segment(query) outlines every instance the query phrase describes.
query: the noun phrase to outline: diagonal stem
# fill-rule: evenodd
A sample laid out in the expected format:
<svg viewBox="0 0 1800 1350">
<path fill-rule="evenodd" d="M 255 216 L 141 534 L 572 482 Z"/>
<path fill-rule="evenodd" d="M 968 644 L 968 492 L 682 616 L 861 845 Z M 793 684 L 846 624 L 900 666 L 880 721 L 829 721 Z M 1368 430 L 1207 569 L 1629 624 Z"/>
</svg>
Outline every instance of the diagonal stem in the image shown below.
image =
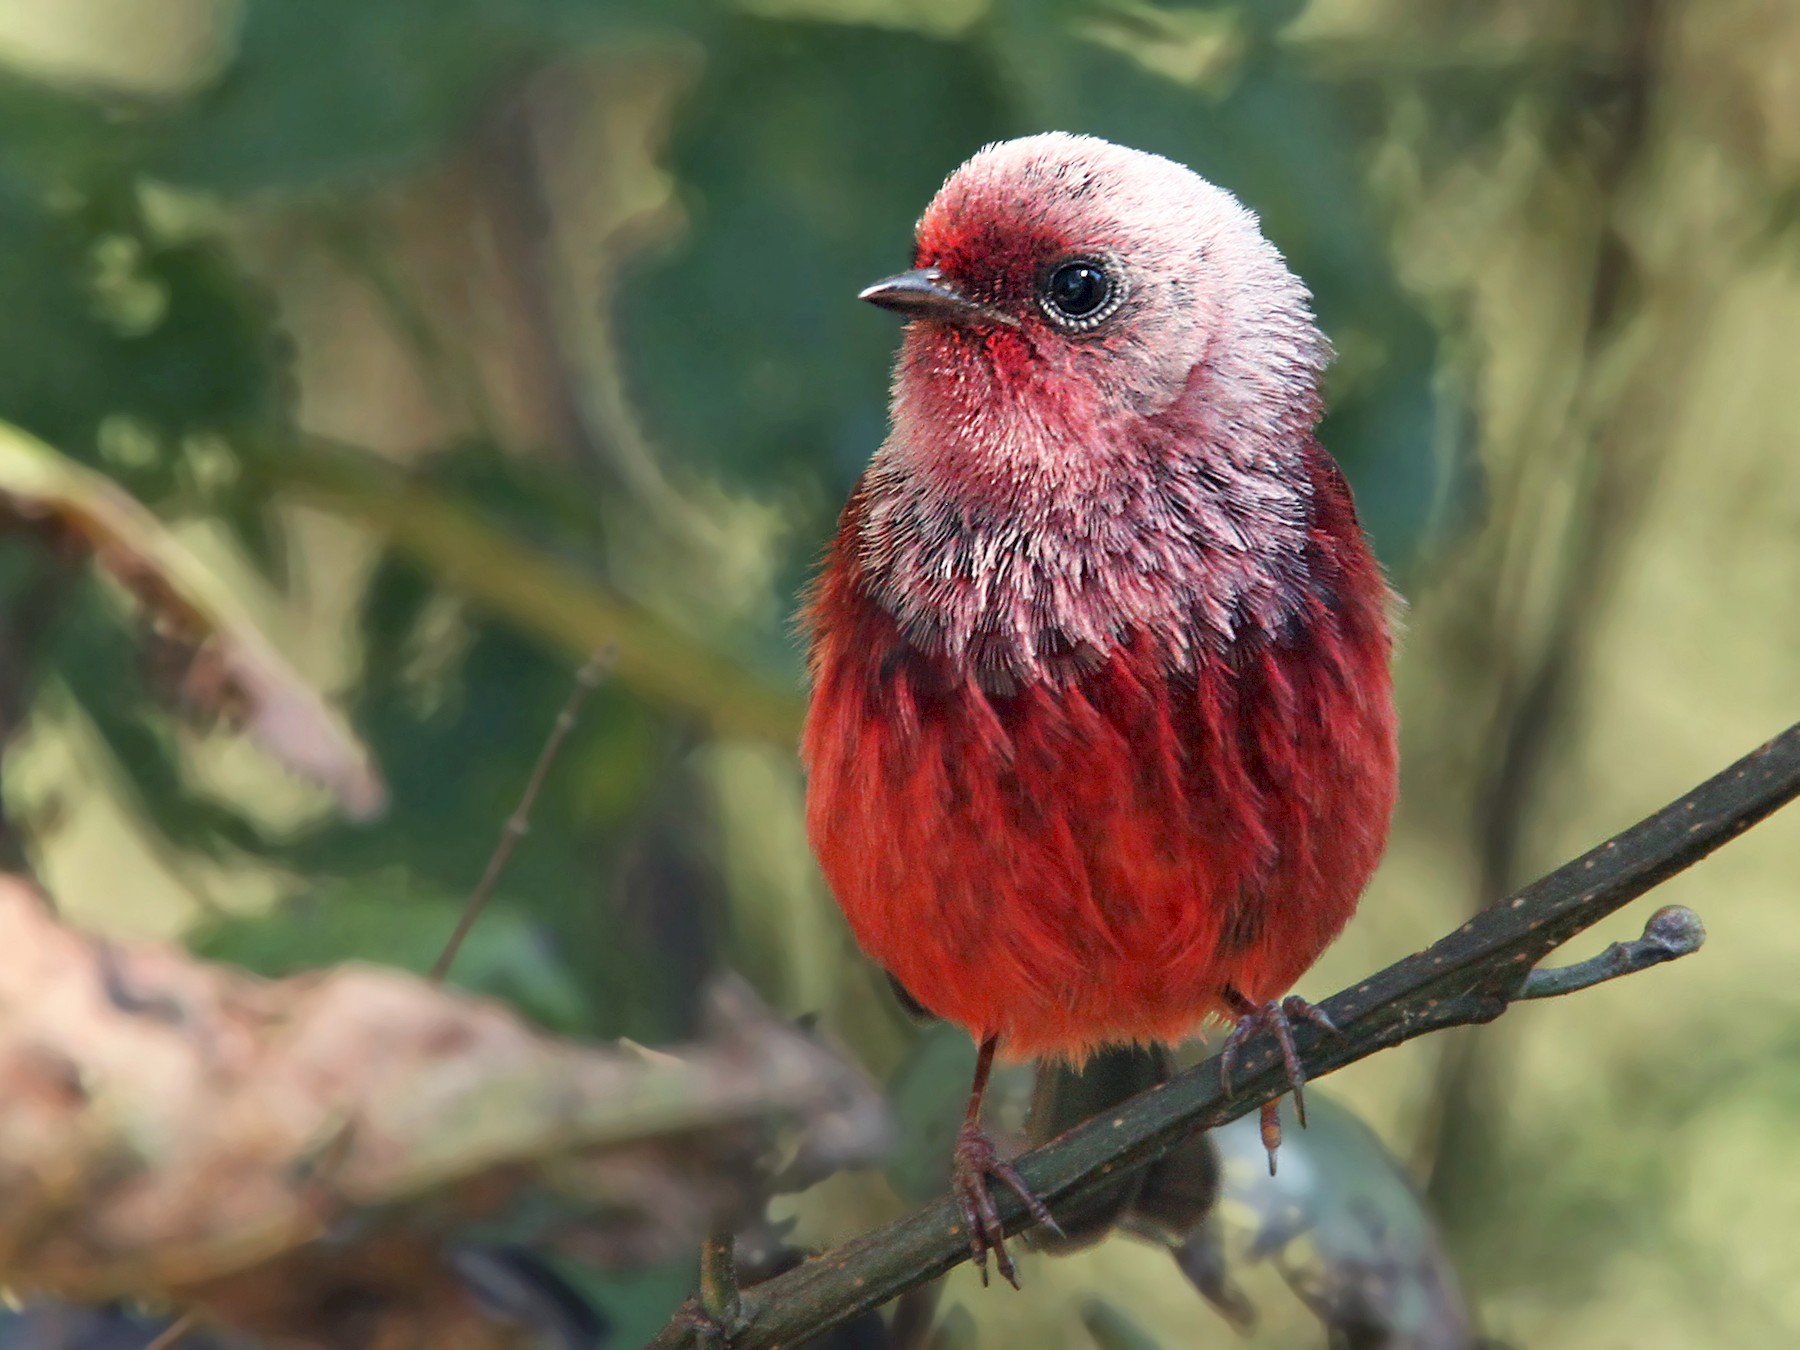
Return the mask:
<svg viewBox="0 0 1800 1350">
<path fill-rule="evenodd" d="M 539 755 L 517 808 L 509 818 L 480 880 L 466 903 L 456 926 L 429 974 L 433 982 L 441 982 L 447 975 L 465 939 L 489 902 L 516 848 L 529 829 L 530 815 L 557 757 L 575 725 L 581 709 L 615 659 L 610 647 L 596 650 L 578 673 L 573 687 Z"/>
</svg>

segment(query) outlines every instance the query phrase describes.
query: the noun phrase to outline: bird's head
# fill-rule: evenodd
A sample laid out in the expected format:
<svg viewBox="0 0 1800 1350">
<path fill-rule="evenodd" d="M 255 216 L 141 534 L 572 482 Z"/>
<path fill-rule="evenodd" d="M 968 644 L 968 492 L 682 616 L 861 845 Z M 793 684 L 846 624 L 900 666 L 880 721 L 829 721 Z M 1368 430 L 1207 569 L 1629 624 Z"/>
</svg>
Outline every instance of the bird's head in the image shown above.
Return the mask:
<svg viewBox="0 0 1800 1350">
<path fill-rule="evenodd" d="M 1201 418 L 1219 436 L 1249 442 L 1302 440 L 1319 416 L 1318 380 L 1329 350 L 1313 321 L 1306 290 L 1237 199 L 1173 161 L 1085 136 L 1050 133 L 987 146 L 951 175 L 919 221 L 914 268 L 866 288 L 861 298 L 911 318 L 895 384 L 895 439 L 919 456 L 1005 477 L 1025 468 L 1075 470 L 1110 452 L 1130 454 L 1131 429 L 1169 414 Z"/>
</svg>

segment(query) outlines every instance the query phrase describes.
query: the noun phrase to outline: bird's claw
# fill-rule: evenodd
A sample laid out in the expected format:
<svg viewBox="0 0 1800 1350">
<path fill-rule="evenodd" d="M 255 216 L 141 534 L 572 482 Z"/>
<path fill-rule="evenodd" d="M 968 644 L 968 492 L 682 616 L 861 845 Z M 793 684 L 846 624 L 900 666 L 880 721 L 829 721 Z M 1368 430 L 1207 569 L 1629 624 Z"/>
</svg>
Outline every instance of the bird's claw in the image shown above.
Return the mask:
<svg viewBox="0 0 1800 1350">
<path fill-rule="evenodd" d="M 952 1188 L 966 1226 L 971 1256 L 980 1273 L 984 1288 L 988 1283 L 988 1253 L 993 1253 L 998 1274 L 1016 1289 L 1020 1288 L 1016 1268 L 1006 1248 L 1004 1227 L 988 1183 L 991 1178 L 1005 1184 L 1019 1198 L 1034 1221 L 1062 1234 L 1047 1206 L 1031 1192 L 1014 1166 L 999 1155 L 991 1138 L 975 1124 L 962 1127 L 954 1153 Z"/>
<path fill-rule="evenodd" d="M 1295 994 L 1259 1005 L 1228 989 L 1228 1000 L 1239 1017 L 1221 1051 L 1219 1069 L 1222 1089 L 1228 1098 L 1233 1094 L 1232 1079 L 1242 1048 L 1260 1032 L 1266 1030 L 1276 1038 L 1286 1078 L 1295 1100 L 1296 1114 L 1302 1129 L 1306 1124 L 1304 1097 L 1305 1073 L 1294 1041 L 1293 1024 L 1301 1020 L 1333 1035 L 1341 1034 L 1338 1027 L 1322 1009 Z M 1276 1100 L 1262 1107 L 1261 1132 L 1269 1156 L 1271 1176 L 1275 1173 L 1281 1133 Z"/>
</svg>

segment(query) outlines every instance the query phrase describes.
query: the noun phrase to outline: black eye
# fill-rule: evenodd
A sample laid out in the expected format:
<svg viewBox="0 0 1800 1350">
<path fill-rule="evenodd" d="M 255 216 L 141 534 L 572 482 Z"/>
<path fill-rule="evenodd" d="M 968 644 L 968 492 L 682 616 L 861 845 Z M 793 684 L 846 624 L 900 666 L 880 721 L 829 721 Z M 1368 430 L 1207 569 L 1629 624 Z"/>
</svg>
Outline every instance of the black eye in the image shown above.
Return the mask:
<svg viewBox="0 0 1800 1350">
<path fill-rule="evenodd" d="M 1063 263 L 1050 272 L 1043 286 L 1042 303 L 1049 317 L 1069 327 L 1081 328 L 1090 327 L 1105 317 L 1116 304 L 1117 287 L 1105 266 L 1098 261 L 1083 259 Z"/>
</svg>

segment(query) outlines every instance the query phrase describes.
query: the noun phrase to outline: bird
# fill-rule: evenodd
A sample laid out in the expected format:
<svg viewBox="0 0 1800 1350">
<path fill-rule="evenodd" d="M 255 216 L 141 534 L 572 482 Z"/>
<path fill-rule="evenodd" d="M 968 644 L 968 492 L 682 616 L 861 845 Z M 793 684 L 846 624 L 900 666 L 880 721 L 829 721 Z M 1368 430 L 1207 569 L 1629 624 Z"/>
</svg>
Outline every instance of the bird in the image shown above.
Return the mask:
<svg viewBox="0 0 1800 1350">
<path fill-rule="evenodd" d="M 802 605 L 810 690 L 802 741 L 808 840 L 856 941 L 911 1003 L 967 1030 L 979 1049 L 967 1111 L 952 1157 L 952 1186 L 984 1284 L 990 1251 L 1001 1276 L 1018 1287 L 992 1186 L 1008 1186 L 1040 1225 L 1055 1221 L 980 1123 L 982 1098 L 996 1056 L 1077 1068 L 1103 1047 L 1175 1045 L 1209 1024 L 1231 1023 L 1221 1067 L 1228 1088 L 1238 1050 L 1259 1034 L 1273 1034 L 1297 1097 L 1303 1083 L 1292 1028 L 1330 1020 L 1290 990 L 1348 922 L 1384 850 L 1398 791 L 1397 722 L 1390 671 L 1398 602 L 1359 522 L 1348 481 L 1316 436 L 1330 351 L 1306 288 L 1237 198 L 1174 160 L 1084 135 L 1052 132 L 986 145 L 950 174 L 917 223 L 911 267 L 865 288 L 859 297 L 907 320 L 893 373 L 889 429 L 851 493 Z M 1271 1102 L 1262 1115 L 1272 1167 L 1280 1129 Z"/>
</svg>

